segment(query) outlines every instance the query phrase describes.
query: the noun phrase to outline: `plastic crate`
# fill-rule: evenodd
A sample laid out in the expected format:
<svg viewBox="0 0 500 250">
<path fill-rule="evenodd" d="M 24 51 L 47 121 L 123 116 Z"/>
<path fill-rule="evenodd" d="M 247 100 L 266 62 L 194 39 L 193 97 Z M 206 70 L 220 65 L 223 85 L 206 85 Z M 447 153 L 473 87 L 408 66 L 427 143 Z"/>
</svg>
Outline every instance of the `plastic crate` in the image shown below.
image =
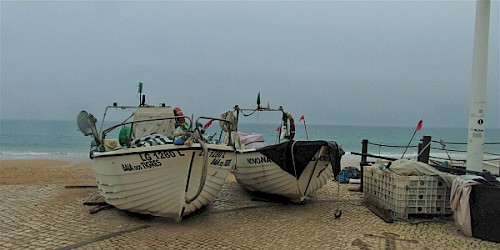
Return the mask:
<svg viewBox="0 0 500 250">
<path fill-rule="evenodd" d="M 440 177 L 436 176 L 401 176 L 387 170 L 381 170 L 377 167 L 365 167 L 363 175 L 363 189 L 365 200 L 368 195 L 374 197 L 388 208 L 392 212 L 395 217 L 403 218 L 407 218 L 412 215 L 426 214 L 427 215 L 447 215 L 452 213 L 450 206 L 450 189 Z"/>
</svg>

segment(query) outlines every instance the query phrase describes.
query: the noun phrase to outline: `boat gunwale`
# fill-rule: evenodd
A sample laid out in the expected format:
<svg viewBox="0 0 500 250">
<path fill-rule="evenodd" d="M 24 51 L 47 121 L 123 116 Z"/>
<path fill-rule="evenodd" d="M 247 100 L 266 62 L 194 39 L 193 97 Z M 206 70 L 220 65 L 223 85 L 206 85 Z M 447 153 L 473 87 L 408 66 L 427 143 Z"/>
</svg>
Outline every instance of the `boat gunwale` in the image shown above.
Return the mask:
<svg viewBox="0 0 500 250">
<path fill-rule="evenodd" d="M 114 157 L 123 156 L 142 153 L 150 153 L 162 151 L 184 151 L 199 150 L 203 150 L 202 146 L 197 143 L 197 145 L 185 146 L 187 145 L 182 145 L 166 144 L 149 146 L 145 147 L 129 148 L 123 148 L 111 151 L 101 152 L 93 152 L 93 159 L 97 158 L 108 157 Z M 211 150 L 221 151 L 228 152 L 234 152 L 234 148 L 230 146 L 217 144 L 207 144 L 208 149 Z"/>
</svg>

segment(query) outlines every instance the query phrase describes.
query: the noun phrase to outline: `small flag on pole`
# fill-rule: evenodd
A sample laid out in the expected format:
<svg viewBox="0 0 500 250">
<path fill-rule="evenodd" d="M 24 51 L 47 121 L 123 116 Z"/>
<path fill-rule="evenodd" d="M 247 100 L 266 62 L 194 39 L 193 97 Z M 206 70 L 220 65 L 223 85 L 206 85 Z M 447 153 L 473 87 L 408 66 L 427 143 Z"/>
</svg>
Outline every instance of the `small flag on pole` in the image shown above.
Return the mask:
<svg viewBox="0 0 500 250">
<path fill-rule="evenodd" d="M 306 135 L 306 139 L 309 140 L 308 135 L 306 124 L 304 115 L 302 115 L 299 120 L 300 121 L 298 122 L 303 121 L 304 125 L 304 127 Z"/>
<path fill-rule="evenodd" d="M 205 130 L 213 123 L 214 119 L 209 120 L 203 127 L 203 130 Z"/>
<path fill-rule="evenodd" d="M 418 131 L 422 129 L 423 125 L 423 120 L 420 120 L 417 125 L 416 130 Z"/>
<path fill-rule="evenodd" d="M 421 130 L 423 126 L 423 120 L 421 119 L 418 123 L 414 132 L 412 136 L 405 149 L 401 158 L 402 160 L 407 150 L 417 131 Z"/>
<path fill-rule="evenodd" d="M 280 131 L 280 129 L 281 125 L 279 125 L 276 127 L 276 131 Z"/>
</svg>

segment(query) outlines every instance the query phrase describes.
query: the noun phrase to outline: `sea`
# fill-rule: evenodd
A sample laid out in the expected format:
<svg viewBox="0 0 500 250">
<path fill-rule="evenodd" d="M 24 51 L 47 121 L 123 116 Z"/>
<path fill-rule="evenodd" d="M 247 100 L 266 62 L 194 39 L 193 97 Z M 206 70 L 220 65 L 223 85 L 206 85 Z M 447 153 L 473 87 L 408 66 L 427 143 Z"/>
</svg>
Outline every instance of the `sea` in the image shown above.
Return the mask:
<svg viewBox="0 0 500 250">
<path fill-rule="evenodd" d="M 396 158 L 418 156 L 417 147 L 423 136 L 431 136 L 431 157 L 441 158 L 464 159 L 466 154 L 467 128 L 430 128 L 424 127 L 417 132 L 415 127 L 354 126 L 326 125 L 304 125 L 300 122 L 296 124 L 295 140 L 317 140 L 334 141 L 341 146 L 346 153 L 345 158 L 360 159 L 357 155 L 350 154 L 350 152 L 361 152 L 362 142 L 365 139 L 369 141 L 368 151 L 370 154 Z M 20 120 L 0 120 L 0 160 L 17 159 L 56 159 L 74 162 L 81 162 L 89 159 L 89 153 L 91 137 L 83 135 L 78 129 L 75 121 Z M 268 145 L 278 142 L 278 133 L 276 129 L 276 124 L 247 124 L 243 123 L 239 125 L 239 131 L 247 133 L 257 133 L 262 135 Z M 500 159 L 500 129 L 488 129 L 485 133 L 485 159 Z M 215 139 L 221 134 L 217 126 L 212 125 L 206 134 L 215 135 Z"/>
</svg>

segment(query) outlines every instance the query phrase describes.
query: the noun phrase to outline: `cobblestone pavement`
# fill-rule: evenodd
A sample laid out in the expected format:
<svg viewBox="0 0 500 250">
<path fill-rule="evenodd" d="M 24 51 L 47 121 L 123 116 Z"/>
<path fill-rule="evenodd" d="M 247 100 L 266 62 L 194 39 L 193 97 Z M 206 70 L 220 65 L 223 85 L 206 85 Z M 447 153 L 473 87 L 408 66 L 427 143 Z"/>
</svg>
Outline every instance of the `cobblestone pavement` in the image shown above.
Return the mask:
<svg viewBox="0 0 500 250">
<path fill-rule="evenodd" d="M 253 199 L 236 183 L 227 183 L 217 200 L 205 209 L 176 223 L 163 218 L 138 216 L 112 208 L 93 214 L 88 213 L 92 207 L 84 206 L 83 202 L 95 198 L 96 188 L 66 188 L 62 185 L 0 185 L 0 249 L 213 249 L 473 249 L 500 249 L 500 244 L 467 237 L 457 230 L 452 219 L 448 218 L 436 220 L 418 221 L 397 221 L 390 224 L 386 223 L 362 205 L 362 193 L 347 190 L 356 186 L 347 183 L 340 186 L 340 200 L 336 196 L 338 191 L 336 183 L 331 182 L 317 192 L 304 204 L 287 204 Z M 334 215 L 338 205 L 342 211 L 342 217 L 335 220 Z"/>
</svg>

